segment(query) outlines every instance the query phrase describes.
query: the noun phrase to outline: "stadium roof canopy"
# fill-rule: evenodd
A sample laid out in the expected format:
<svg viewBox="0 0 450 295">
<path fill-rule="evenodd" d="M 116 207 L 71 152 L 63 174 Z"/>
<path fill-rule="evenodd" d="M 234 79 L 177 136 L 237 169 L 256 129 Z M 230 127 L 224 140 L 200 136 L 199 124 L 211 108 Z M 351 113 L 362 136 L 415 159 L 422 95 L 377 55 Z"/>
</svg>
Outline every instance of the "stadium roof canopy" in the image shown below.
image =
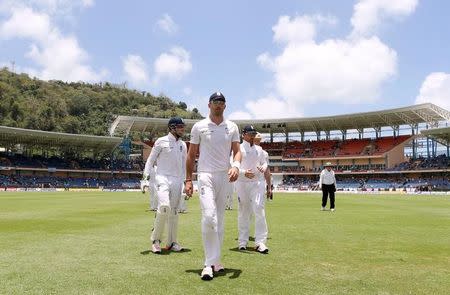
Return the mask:
<svg viewBox="0 0 450 295">
<path fill-rule="evenodd" d="M 122 142 L 122 138 L 117 137 L 101 136 L 86 135 L 52 132 L 43 131 L 0 126 L 0 144 L 4 144 L 8 145 L 15 144 L 21 144 L 39 146 L 64 147 L 71 147 L 79 149 L 106 150 L 111 150 L 113 149 Z"/>
<path fill-rule="evenodd" d="M 444 127 L 442 128 L 438 128 L 422 130 L 420 134 L 431 137 L 440 143 L 445 144 L 443 145 L 449 146 L 450 144 L 450 127 Z"/>
<path fill-rule="evenodd" d="M 407 107 L 377 111 L 342 115 L 317 117 L 271 119 L 233 120 L 241 129 L 244 125 L 253 124 L 257 130 L 263 133 L 271 133 L 314 132 L 339 130 L 343 131 L 353 129 L 372 128 L 377 129 L 382 127 L 408 125 L 413 126 L 422 123 L 427 123 L 431 126 L 436 126 L 439 121 L 450 121 L 450 112 L 442 108 L 430 103 L 426 103 Z M 110 135 L 121 134 L 127 134 L 132 131 L 143 132 L 148 132 L 152 135 L 167 131 L 167 127 L 168 119 L 125 116 L 118 116 L 112 124 L 110 128 Z M 187 130 L 190 130 L 193 124 L 199 120 L 190 120 L 185 120 Z"/>
</svg>

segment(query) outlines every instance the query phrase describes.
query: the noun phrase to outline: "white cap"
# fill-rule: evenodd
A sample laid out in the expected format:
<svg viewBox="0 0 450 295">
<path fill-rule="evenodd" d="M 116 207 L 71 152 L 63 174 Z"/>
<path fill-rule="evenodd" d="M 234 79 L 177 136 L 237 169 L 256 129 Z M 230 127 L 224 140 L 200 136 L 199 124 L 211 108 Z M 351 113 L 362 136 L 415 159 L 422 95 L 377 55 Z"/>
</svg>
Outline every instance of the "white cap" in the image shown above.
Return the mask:
<svg viewBox="0 0 450 295">
<path fill-rule="evenodd" d="M 258 132 L 257 134 L 256 132 L 255 139 L 260 139 L 262 142 L 263 137 L 261 133 Z"/>
</svg>

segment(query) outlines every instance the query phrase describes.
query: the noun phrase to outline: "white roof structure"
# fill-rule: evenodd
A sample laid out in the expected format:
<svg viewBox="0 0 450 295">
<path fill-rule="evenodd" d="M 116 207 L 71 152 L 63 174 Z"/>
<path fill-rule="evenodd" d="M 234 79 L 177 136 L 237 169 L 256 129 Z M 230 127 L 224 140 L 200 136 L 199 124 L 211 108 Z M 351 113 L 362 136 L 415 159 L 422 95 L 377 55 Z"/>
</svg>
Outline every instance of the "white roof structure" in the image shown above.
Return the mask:
<svg viewBox="0 0 450 295">
<path fill-rule="evenodd" d="M 85 135 L 43 131 L 9 127 L 4 126 L 0 126 L 0 144 L 10 145 L 13 144 L 24 144 L 40 146 L 61 147 L 73 147 L 79 149 L 106 150 L 111 150 L 113 149 L 122 142 L 122 138 L 118 137 Z"/>
<path fill-rule="evenodd" d="M 438 128 L 422 130 L 421 133 L 423 135 L 428 136 L 434 139 L 440 143 L 444 145 L 449 146 L 450 144 L 450 127 L 445 127 L 441 128 Z"/>
<path fill-rule="evenodd" d="M 450 121 L 450 113 L 449 111 L 431 103 L 426 103 L 406 107 L 376 111 L 332 116 L 276 119 L 233 120 L 241 128 L 246 125 L 252 124 L 259 131 L 263 133 L 271 133 L 313 132 L 356 129 L 371 128 L 378 129 L 382 127 L 407 125 L 414 126 L 421 123 L 426 123 L 431 126 L 437 126 L 438 122 L 445 121 Z M 167 124 L 169 119 L 125 116 L 118 116 L 112 124 L 110 128 L 110 136 L 126 134 L 130 132 L 147 132 L 151 134 L 159 134 L 167 131 Z M 186 129 L 190 130 L 193 124 L 199 120 L 192 120 L 186 119 Z"/>
</svg>

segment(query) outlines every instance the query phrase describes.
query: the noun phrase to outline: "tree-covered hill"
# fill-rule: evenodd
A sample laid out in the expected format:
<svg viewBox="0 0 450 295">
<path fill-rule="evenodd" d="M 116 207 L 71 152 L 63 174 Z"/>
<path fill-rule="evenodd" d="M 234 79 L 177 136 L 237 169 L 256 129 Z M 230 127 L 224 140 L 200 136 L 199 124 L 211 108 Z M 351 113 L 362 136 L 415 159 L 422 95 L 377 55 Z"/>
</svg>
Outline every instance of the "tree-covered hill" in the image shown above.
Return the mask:
<svg viewBox="0 0 450 295">
<path fill-rule="evenodd" d="M 188 110 L 185 102 L 176 103 L 164 96 L 155 97 L 149 93 L 132 90 L 106 82 L 106 83 L 89 84 L 84 82 L 70 83 L 59 81 L 43 81 L 35 78 L 31 78 L 26 74 L 17 74 L 10 72 L 6 67 L 0 70 L 0 125 L 13 127 L 80 134 L 107 135 L 109 126 L 114 119 L 116 115 L 127 115 L 151 117 L 169 117 L 178 115 L 184 118 L 202 118 L 196 109 Z"/>
</svg>

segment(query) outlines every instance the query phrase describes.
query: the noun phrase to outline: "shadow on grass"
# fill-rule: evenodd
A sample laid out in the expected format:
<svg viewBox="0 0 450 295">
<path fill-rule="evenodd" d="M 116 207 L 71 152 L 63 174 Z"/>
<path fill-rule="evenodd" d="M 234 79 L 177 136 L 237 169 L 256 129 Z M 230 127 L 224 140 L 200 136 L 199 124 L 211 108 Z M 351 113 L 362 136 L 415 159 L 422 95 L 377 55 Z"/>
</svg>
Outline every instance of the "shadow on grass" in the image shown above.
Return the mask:
<svg viewBox="0 0 450 295">
<path fill-rule="evenodd" d="M 151 250 L 146 250 L 139 253 L 142 255 L 146 255 L 150 254 L 157 255 L 167 255 L 187 253 L 193 251 L 190 249 L 185 248 L 181 251 L 177 252 L 164 249 L 162 249 L 162 253 L 158 254 L 154 254 Z"/>
<path fill-rule="evenodd" d="M 214 278 L 220 277 L 227 276 L 230 274 L 232 274 L 233 275 L 229 276 L 229 279 L 235 279 L 239 277 L 241 275 L 242 271 L 243 270 L 238 269 L 226 268 L 222 271 L 218 272 L 214 272 Z M 201 275 L 202 269 L 194 269 L 190 270 L 186 270 L 186 273 L 191 273 L 196 274 L 199 276 Z"/>
<path fill-rule="evenodd" d="M 255 238 L 251 236 L 249 237 L 249 241 L 254 242 L 255 240 Z M 267 236 L 267 240 L 270 240 L 272 238 L 268 237 Z M 238 241 L 238 238 L 235 238 L 235 241 Z"/>
<path fill-rule="evenodd" d="M 237 248 L 239 247 L 231 248 L 228 250 L 241 253 L 246 254 L 255 254 L 256 252 L 255 248 L 251 247 L 247 247 L 247 249 L 245 250 L 239 250 L 239 248 Z"/>
</svg>

